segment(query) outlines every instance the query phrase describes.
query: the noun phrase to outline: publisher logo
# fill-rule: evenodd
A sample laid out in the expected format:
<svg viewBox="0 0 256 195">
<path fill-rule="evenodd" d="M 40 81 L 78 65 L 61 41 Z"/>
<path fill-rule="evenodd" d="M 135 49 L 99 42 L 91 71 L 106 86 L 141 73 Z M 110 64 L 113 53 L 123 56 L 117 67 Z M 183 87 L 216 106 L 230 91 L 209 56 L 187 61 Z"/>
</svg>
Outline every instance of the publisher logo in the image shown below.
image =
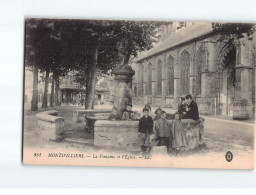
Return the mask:
<svg viewBox="0 0 256 195">
<path fill-rule="evenodd" d="M 233 154 L 229 151 L 228 151 L 225 156 L 225 157 L 227 161 L 227 162 L 231 162 L 233 158 Z"/>
</svg>

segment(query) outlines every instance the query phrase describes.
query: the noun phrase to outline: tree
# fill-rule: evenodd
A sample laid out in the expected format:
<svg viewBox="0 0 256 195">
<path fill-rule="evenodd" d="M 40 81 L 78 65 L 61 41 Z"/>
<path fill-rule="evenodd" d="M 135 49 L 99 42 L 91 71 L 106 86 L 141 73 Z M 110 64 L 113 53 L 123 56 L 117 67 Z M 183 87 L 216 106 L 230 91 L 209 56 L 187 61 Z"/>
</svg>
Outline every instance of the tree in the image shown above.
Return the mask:
<svg viewBox="0 0 256 195">
<path fill-rule="evenodd" d="M 246 23 L 214 23 L 214 22 L 212 23 L 213 31 L 214 32 L 221 35 L 218 41 L 223 41 L 231 44 L 238 45 L 238 40 L 246 35 L 248 36 L 252 35 L 255 31 L 256 29 L 254 24 Z"/>
<path fill-rule="evenodd" d="M 71 30 L 73 26 L 67 25 L 65 21 L 59 20 L 37 19 L 33 19 L 29 21 L 30 26 L 33 22 L 47 24 L 49 25 L 35 25 L 36 32 L 34 33 L 37 37 L 40 32 L 44 32 L 40 39 L 35 40 L 36 44 L 37 45 L 33 45 L 32 50 L 37 51 L 37 60 L 36 65 L 41 72 L 46 72 L 45 85 L 42 107 L 47 107 L 47 100 L 49 77 L 51 71 L 52 75 L 54 81 L 52 83 L 51 100 L 50 105 L 53 106 L 54 104 L 54 98 L 57 102 L 57 105 L 59 105 L 58 99 L 59 83 L 59 76 L 65 76 L 72 68 L 72 62 L 68 59 L 72 59 L 70 56 L 71 50 L 70 46 L 71 38 Z M 46 31 L 42 30 L 46 27 L 52 27 Z M 54 82 L 55 84 L 55 90 L 56 92 L 54 96 Z"/>
<path fill-rule="evenodd" d="M 93 100 L 94 96 L 93 94 L 95 90 L 96 75 L 101 73 L 105 73 L 111 70 L 119 65 L 127 65 L 131 56 L 137 56 L 139 51 L 143 51 L 152 47 L 152 43 L 158 40 L 157 33 L 157 28 L 163 23 L 159 22 L 147 22 L 125 21 L 87 21 L 86 31 L 91 33 L 87 34 L 86 45 L 87 50 L 89 50 L 88 55 L 84 69 L 80 68 L 78 69 L 82 70 L 86 70 L 84 76 L 87 80 L 80 80 L 86 83 L 86 102 L 85 107 L 86 109 L 93 108 Z M 81 73 L 77 75 L 81 75 Z"/>
<path fill-rule="evenodd" d="M 50 34 L 47 35 L 49 36 L 45 36 L 38 45 L 37 49 L 39 53 L 38 58 L 38 63 L 40 66 L 40 71 L 46 73 L 45 80 L 44 88 L 44 92 L 42 104 L 42 108 L 46 108 L 48 107 L 47 102 L 48 104 L 48 90 L 49 78 L 50 72 L 52 72 L 56 65 L 57 66 L 58 66 L 56 62 L 56 56 L 58 56 L 58 48 L 55 46 L 59 45 L 55 43 L 56 41 L 51 38 Z"/>
<path fill-rule="evenodd" d="M 108 21 L 71 20 L 51 20 L 43 19 L 41 20 L 35 19 L 30 20 L 30 25 L 33 26 L 33 22 L 37 24 L 35 25 L 34 42 L 36 45 L 31 46 L 32 50 L 36 51 L 39 55 L 36 55 L 37 67 L 42 72 L 46 72 L 45 89 L 42 107 L 47 107 L 47 95 L 49 75 L 52 71 L 55 82 L 55 101 L 57 99 L 58 81 L 60 76 L 66 75 L 69 70 L 77 70 L 79 75 L 84 75 L 82 82 L 86 84 L 86 109 L 93 108 L 93 103 L 96 79 L 98 74 L 105 73 L 117 66 L 121 64 L 123 65 L 128 63 L 131 56 L 137 56 L 137 52 L 152 48 L 153 41 L 157 41 L 156 30 L 162 22 Z M 52 91 L 52 97 L 54 96 L 54 91 Z M 54 98 L 51 98 L 52 102 Z"/>
<path fill-rule="evenodd" d="M 38 110 L 38 73 L 39 67 L 37 63 L 37 61 L 38 53 L 36 49 L 38 41 L 40 41 L 45 35 L 48 32 L 52 29 L 52 22 L 48 20 L 27 19 L 25 22 L 25 32 L 26 30 L 25 39 L 25 66 L 32 69 L 33 71 L 33 92 L 31 104 L 31 110 L 34 111 Z"/>
</svg>

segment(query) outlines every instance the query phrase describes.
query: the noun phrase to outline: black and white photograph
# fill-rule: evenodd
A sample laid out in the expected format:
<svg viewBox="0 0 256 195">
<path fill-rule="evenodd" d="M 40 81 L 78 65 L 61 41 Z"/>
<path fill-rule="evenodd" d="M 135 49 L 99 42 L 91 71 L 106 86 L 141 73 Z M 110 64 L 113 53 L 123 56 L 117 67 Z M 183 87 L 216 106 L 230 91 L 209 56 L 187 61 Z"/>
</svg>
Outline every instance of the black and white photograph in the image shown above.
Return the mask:
<svg viewBox="0 0 256 195">
<path fill-rule="evenodd" d="M 24 75 L 23 108 L 23 130 L 22 146 L 24 164 L 59 165 L 145 167 L 186 168 L 243 169 L 255 169 L 255 139 L 254 125 L 255 116 L 256 25 L 251 23 L 209 22 L 122 20 L 110 20 L 39 18 L 24 18 Z"/>
</svg>

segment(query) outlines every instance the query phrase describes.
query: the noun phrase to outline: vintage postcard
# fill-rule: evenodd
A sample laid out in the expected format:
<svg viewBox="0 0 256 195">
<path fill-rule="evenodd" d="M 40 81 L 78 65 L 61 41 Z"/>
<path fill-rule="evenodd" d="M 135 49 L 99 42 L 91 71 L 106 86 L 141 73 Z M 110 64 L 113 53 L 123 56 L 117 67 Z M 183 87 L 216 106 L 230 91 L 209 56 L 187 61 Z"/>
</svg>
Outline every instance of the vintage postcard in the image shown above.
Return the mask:
<svg viewBox="0 0 256 195">
<path fill-rule="evenodd" d="M 88 20 L 33 18 L 27 18 L 24 22 L 25 31 L 24 52 L 24 92 L 23 135 L 23 164 L 60 165 L 150 167 L 178 168 L 254 169 L 255 165 L 255 120 L 256 66 L 256 24 L 240 23 L 153 21 Z"/>
</svg>

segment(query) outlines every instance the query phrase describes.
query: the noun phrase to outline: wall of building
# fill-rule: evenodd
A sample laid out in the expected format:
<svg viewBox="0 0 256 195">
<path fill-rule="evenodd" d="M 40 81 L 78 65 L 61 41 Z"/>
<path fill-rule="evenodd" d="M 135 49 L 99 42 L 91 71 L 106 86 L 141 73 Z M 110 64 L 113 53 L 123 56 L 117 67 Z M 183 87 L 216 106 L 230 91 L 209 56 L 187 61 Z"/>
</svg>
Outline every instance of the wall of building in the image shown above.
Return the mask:
<svg viewBox="0 0 256 195">
<path fill-rule="evenodd" d="M 246 101 L 246 106 L 239 105 L 245 107 L 251 119 L 254 115 L 255 89 L 255 65 L 256 52 L 255 35 L 248 37 L 241 38 L 238 45 L 232 45 L 217 41 L 219 37 L 218 35 L 212 35 L 207 37 L 188 42 L 175 48 L 170 49 L 142 60 L 134 64 L 135 73 L 133 81 L 134 99 L 134 104 L 144 104 L 148 103 L 157 106 L 168 106 L 177 109 L 178 102 L 180 96 L 187 94 L 193 95 L 199 106 L 200 112 L 204 114 L 214 114 L 234 117 L 235 105 L 239 103 L 241 99 Z"/>
</svg>

